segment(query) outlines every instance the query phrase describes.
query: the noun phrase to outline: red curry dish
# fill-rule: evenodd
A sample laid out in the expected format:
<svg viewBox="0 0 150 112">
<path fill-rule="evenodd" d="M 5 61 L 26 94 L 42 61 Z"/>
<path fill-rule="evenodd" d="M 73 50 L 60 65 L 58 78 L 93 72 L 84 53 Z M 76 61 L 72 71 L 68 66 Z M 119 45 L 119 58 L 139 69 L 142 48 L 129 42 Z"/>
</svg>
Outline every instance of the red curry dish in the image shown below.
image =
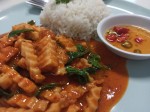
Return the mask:
<svg viewBox="0 0 150 112">
<path fill-rule="evenodd" d="M 90 50 L 85 41 L 77 41 L 62 35 L 57 35 L 53 32 L 43 27 L 32 25 L 28 23 L 21 23 L 23 24 L 16 25 L 12 27 L 12 31 L 8 33 L 1 36 L 0 41 L 0 111 L 7 112 L 5 111 L 17 112 L 15 111 L 24 112 L 97 112 L 108 112 L 112 107 L 122 96 L 126 89 L 128 81 L 128 76 L 127 71 L 125 66 L 126 60 L 108 51 L 106 47 L 102 43 L 95 40 L 90 40 Z"/>
</svg>

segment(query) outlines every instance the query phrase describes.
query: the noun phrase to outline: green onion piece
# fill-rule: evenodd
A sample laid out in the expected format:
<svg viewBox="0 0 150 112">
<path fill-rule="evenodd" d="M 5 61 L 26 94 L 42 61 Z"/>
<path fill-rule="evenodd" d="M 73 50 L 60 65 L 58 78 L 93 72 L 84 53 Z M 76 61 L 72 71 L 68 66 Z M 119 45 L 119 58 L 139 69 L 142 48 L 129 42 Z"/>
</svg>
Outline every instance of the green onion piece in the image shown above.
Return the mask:
<svg viewBox="0 0 150 112">
<path fill-rule="evenodd" d="M 140 54 L 142 53 L 140 49 L 136 49 L 132 52 Z"/>
<path fill-rule="evenodd" d="M 8 36 L 8 37 L 12 37 L 20 35 L 22 33 L 34 31 L 33 29 L 24 29 L 20 30 L 17 30 L 11 31 Z"/>
<path fill-rule="evenodd" d="M 121 44 L 121 46 L 128 49 L 132 48 L 133 45 L 132 44 L 130 41 L 125 41 L 125 42 Z"/>
<path fill-rule="evenodd" d="M 55 83 L 49 83 L 51 84 L 47 84 L 43 86 L 42 86 L 35 92 L 35 96 L 38 97 L 42 91 L 52 89 L 56 87 L 57 86 L 59 85 Z"/>
<path fill-rule="evenodd" d="M 6 98 L 9 98 L 13 95 L 0 88 L 0 96 L 2 96 Z"/>
<path fill-rule="evenodd" d="M 33 25 L 35 25 L 35 21 L 33 20 L 32 20 L 28 22 L 28 24 Z"/>
</svg>

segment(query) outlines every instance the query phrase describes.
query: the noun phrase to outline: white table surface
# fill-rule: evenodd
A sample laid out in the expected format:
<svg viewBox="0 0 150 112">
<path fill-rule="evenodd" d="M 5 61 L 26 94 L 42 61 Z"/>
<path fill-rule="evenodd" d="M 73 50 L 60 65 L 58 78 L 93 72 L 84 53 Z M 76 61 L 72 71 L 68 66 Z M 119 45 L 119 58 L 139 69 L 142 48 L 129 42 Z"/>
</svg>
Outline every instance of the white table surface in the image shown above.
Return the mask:
<svg viewBox="0 0 150 112">
<path fill-rule="evenodd" d="M 0 0 L 0 12 L 14 5 L 18 4 L 22 2 L 25 2 L 27 0 Z M 145 8 L 150 9 L 150 0 L 125 0 L 133 3 L 134 3 Z"/>
</svg>

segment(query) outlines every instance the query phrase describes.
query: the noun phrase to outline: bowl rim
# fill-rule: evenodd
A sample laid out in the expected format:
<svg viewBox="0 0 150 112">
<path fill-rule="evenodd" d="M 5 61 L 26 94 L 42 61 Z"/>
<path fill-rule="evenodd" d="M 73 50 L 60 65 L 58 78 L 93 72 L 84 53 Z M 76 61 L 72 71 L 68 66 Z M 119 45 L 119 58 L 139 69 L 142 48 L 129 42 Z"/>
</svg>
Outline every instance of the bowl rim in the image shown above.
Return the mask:
<svg viewBox="0 0 150 112">
<path fill-rule="evenodd" d="M 112 19 L 122 17 L 136 17 L 142 19 L 146 19 L 150 21 L 150 18 L 142 15 L 130 14 L 119 14 L 117 15 L 112 15 L 105 18 L 98 23 L 97 28 L 98 37 L 102 40 L 103 43 L 104 41 L 104 45 L 105 44 L 113 49 L 125 54 L 135 56 L 146 57 L 150 57 L 150 53 L 148 54 L 141 54 L 129 52 L 118 48 L 109 43 L 105 38 L 102 33 L 100 29 L 101 29 L 105 22 L 106 23 L 108 21 L 110 21 Z"/>
</svg>

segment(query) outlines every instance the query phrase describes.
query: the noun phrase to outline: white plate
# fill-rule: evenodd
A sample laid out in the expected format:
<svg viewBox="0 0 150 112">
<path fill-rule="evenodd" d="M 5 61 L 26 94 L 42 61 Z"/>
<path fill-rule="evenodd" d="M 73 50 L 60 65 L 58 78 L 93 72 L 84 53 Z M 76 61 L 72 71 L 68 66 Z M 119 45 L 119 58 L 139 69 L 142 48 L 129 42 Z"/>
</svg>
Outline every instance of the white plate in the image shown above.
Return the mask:
<svg viewBox="0 0 150 112">
<path fill-rule="evenodd" d="M 128 87 L 124 95 L 120 101 L 114 107 L 111 112 L 150 112 L 150 60 L 138 61 L 127 60 L 127 66 L 129 74 L 129 82 Z M 15 6 L 8 9 L 4 11 L 0 12 L 0 34 L 4 33 L 10 30 L 12 26 L 19 23 L 26 22 L 30 20 L 35 20 L 37 24 L 41 24 L 39 22 L 39 15 L 41 11 L 40 9 L 36 8 L 24 3 L 22 3 L 20 4 Z M 150 16 L 150 10 L 148 10 L 128 2 L 120 0 L 105 0 L 105 2 L 112 12 L 112 14 L 134 13 L 137 14 L 148 16 Z"/>
</svg>

